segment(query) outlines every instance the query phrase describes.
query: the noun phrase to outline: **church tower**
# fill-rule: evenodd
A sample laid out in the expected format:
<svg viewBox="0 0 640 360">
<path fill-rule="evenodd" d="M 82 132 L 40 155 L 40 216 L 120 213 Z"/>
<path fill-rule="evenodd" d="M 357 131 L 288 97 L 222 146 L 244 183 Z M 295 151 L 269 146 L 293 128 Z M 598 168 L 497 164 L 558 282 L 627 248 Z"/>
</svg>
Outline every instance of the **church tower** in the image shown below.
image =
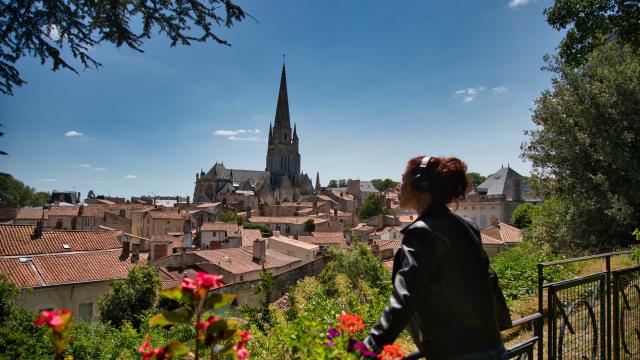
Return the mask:
<svg viewBox="0 0 640 360">
<path fill-rule="evenodd" d="M 295 124 L 293 130 L 291 129 L 286 80 L 286 72 L 284 62 L 283 64 L 279 92 L 274 123 L 272 128 L 270 123 L 266 164 L 266 170 L 271 172 L 272 176 L 280 176 L 284 175 L 288 176 L 291 181 L 300 173 L 300 166 L 299 141 Z"/>
</svg>

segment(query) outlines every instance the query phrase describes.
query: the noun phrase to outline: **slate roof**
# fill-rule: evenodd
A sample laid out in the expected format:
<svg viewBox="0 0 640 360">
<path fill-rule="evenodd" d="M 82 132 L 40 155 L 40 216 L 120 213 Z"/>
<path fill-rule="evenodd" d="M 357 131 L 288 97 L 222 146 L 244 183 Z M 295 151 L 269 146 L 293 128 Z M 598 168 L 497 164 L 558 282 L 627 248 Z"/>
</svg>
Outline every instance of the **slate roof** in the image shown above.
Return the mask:
<svg viewBox="0 0 640 360">
<path fill-rule="evenodd" d="M 134 265 L 129 258 L 121 259 L 121 249 L 109 250 L 66 253 L 68 254 L 50 254 L 38 256 L 34 256 L 29 260 L 17 258 L 0 257 L 0 272 L 7 273 L 11 281 L 21 288 L 51 286 L 78 283 L 107 281 L 115 279 L 122 279 L 126 277 L 129 269 L 146 264 L 146 253 L 140 254 L 140 259 Z"/>
<path fill-rule="evenodd" d="M 246 170 L 238 169 L 228 169 L 221 163 L 215 163 L 211 169 L 206 173 L 205 177 L 227 180 L 230 180 L 235 183 L 241 183 L 247 180 L 251 182 L 252 186 L 255 186 L 256 182 L 260 180 L 264 180 L 269 179 L 271 175 L 269 171 Z"/>
<path fill-rule="evenodd" d="M 370 181 L 364 181 L 360 180 L 359 187 L 361 192 L 378 192 L 378 191 L 373 185 Z"/>
<path fill-rule="evenodd" d="M 17 256 L 66 252 L 114 249 L 121 247 L 118 236 L 121 232 L 117 231 L 88 231 L 43 230 L 42 236 L 36 239 L 32 239 L 31 236 L 35 228 L 35 225 L 0 225 L 0 256 Z M 69 250 L 62 247 L 65 244 L 69 245 Z"/>
</svg>

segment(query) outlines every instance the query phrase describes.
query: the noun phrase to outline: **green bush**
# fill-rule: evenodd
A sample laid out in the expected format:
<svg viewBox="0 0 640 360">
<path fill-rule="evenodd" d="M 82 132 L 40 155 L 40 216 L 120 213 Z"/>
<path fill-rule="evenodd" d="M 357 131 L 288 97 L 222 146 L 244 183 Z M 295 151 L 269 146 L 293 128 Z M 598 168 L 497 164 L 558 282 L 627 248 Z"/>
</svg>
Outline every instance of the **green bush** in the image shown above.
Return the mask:
<svg viewBox="0 0 640 360">
<path fill-rule="evenodd" d="M 535 243 L 531 241 L 525 241 L 510 248 L 506 251 L 497 255 L 492 267 L 498 275 L 501 287 L 506 298 L 510 301 L 516 300 L 525 296 L 533 295 L 537 293 L 538 278 L 537 277 L 537 264 L 550 261 L 556 260 L 560 257 L 552 255 L 548 246 Z M 578 266 L 569 264 L 551 267 L 544 270 L 545 283 L 568 278 L 576 274 Z"/>
</svg>

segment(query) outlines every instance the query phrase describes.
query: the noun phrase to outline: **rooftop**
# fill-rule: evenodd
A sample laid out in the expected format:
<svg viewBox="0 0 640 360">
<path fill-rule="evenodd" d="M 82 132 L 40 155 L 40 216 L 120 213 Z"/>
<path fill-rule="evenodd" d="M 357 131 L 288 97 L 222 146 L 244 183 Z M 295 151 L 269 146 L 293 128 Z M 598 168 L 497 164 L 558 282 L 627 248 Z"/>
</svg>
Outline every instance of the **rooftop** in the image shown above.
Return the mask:
<svg viewBox="0 0 640 360">
<path fill-rule="evenodd" d="M 202 259 L 202 262 L 208 262 L 217 265 L 229 273 L 238 274 L 242 274 L 262 270 L 262 265 L 252 261 L 253 256 L 252 247 L 244 247 L 240 248 L 233 248 L 210 250 L 200 250 L 193 253 Z M 301 261 L 297 258 L 280 253 L 271 249 L 266 249 L 266 261 L 264 265 L 265 269 L 278 268 L 294 264 Z"/>
</svg>

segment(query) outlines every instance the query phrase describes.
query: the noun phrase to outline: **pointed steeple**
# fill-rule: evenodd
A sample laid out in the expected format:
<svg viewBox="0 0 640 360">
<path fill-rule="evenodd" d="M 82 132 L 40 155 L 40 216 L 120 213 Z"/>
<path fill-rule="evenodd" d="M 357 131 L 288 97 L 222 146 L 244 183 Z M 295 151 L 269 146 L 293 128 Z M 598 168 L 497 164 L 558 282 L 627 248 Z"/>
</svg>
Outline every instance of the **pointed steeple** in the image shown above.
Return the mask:
<svg viewBox="0 0 640 360">
<path fill-rule="evenodd" d="M 294 142 L 297 142 L 298 140 L 296 125 L 294 122 L 294 129 L 293 133 L 292 138 Z"/>
<path fill-rule="evenodd" d="M 270 146 L 273 142 L 272 137 L 273 137 L 272 132 L 272 127 L 271 123 L 270 123 L 268 139 L 268 143 Z"/>
<path fill-rule="evenodd" d="M 276 111 L 274 128 L 279 128 L 290 129 L 290 116 L 289 112 L 288 99 L 286 79 L 286 74 L 285 65 L 283 61 L 282 72 Z"/>
<path fill-rule="evenodd" d="M 319 194 L 321 190 L 321 188 L 319 176 L 319 172 L 317 172 L 316 181 L 315 186 L 316 194 Z"/>
</svg>

